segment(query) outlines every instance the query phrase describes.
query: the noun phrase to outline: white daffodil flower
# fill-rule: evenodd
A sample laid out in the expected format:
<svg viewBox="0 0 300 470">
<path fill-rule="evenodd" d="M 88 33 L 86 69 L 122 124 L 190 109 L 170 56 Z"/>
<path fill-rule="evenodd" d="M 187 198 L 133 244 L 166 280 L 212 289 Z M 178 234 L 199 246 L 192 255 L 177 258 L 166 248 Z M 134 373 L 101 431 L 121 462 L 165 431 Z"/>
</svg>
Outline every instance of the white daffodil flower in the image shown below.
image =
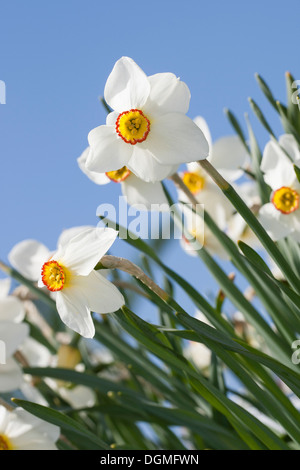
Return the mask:
<svg viewBox="0 0 300 470">
<path fill-rule="evenodd" d="M 114 111 L 107 116 L 106 124 L 93 129 L 88 135 L 88 139 L 91 150 L 86 163 L 87 169 L 94 172 L 103 173 L 119 170 L 125 166 L 138 177 L 147 182 L 153 182 L 160 181 L 174 173 L 174 166 L 206 158 L 208 154 L 208 144 L 201 130 L 186 114 L 189 108 L 190 92 L 186 84 L 171 73 L 163 73 L 147 76 L 131 58 L 121 57 L 116 63 L 106 82 L 104 93 L 105 100 Z"/>
<path fill-rule="evenodd" d="M 259 212 L 259 219 L 273 240 L 277 241 L 289 235 L 293 237 L 296 241 L 300 242 L 300 210 L 299 206 L 300 194 L 300 184 L 296 176 L 293 165 L 300 166 L 300 154 L 299 147 L 295 139 L 292 135 L 286 134 L 281 136 L 278 143 L 274 141 L 269 141 L 264 150 L 261 166 L 264 176 L 265 182 L 271 187 L 272 191 L 270 202 L 262 206 Z"/>
<path fill-rule="evenodd" d="M 53 251 L 51 251 L 42 243 L 36 240 L 30 239 L 26 239 L 16 244 L 11 250 L 8 255 L 9 262 L 13 267 L 15 269 L 28 280 L 36 282 L 40 277 L 41 271 L 41 267 L 45 262 L 51 258 Z M 62 232 L 58 239 L 57 245 L 57 249 L 61 246 L 67 244 L 70 239 L 89 228 L 93 226 L 79 226 L 67 229 Z"/>
<path fill-rule="evenodd" d="M 93 182 L 100 185 L 104 185 L 110 182 L 120 183 L 123 196 L 126 196 L 128 205 L 134 205 L 138 204 L 140 208 L 144 206 L 146 211 L 154 208 L 153 205 L 160 205 L 164 211 L 168 206 L 168 202 L 163 189 L 161 182 L 146 182 L 138 177 L 125 166 L 119 170 L 102 173 L 98 173 L 87 169 L 86 162 L 91 149 L 88 147 L 77 160 L 80 168 Z M 171 169 L 170 174 L 176 172 L 177 166 Z"/>
<path fill-rule="evenodd" d="M 95 332 L 94 324 L 91 315 L 91 311 L 104 314 L 116 311 L 125 303 L 123 297 L 116 287 L 98 272 L 94 271 L 95 266 L 111 246 L 118 234 L 115 230 L 108 228 L 90 228 L 78 234 L 67 243 L 59 247 L 49 260 L 42 265 L 41 276 L 38 283 L 39 287 L 46 286 L 49 291 L 56 292 L 56 306 L 62 321 L 71 329 L 83 336 L 89 338 L 93 337 Z"/>
<path fill-rule="evenodd" d="M 24 318 L 25 314 L 25 310 L 22 302 L 15 296 L 9 295 L 11 284 L 11 280 L 8 278 L 0 280 L 0 322 L 4 321 L 15 322 L 21 322 Z"/>
<path fill-rule="evenodd" d="M 60 428 L 54 425 L 46 422 L 34 416 L 20 408 L 10 411 L 0 405 L 0 450 L 58 450 L 54 443 L 58 440 L 60 433 Z"/>
<path fill-rule="evenodd" d="M 224 178 L 230 182 L 233 182 L 239 179 L 244 173 L 243 167 L 244 168 L 248 160 L 248 154 L 241 141 L 237 135 L 222 137 L 214 142 L 212 142 L 211 134 L 207 123 L 203 117 L 198 116 L 193 120 L 202 131 L 209 145 L 209 154 L 207 158 L 210 162 L 219 172 Z"/>
<path fill-rule="evenodd" d="M 20 367 L 13 357 L 14 353 L 17 351 L 29 334 L 29 329 L 28 325 L 23 323 L 19 324 L 6 321 L 0 321 L 0 353 L 1 351 L 0 360 L 0 392 L 8 392 L 17 389 L 21 385 L 23 378 L 22 371 Z M 0 450 L 1 448 L 1 442 L 0 444 Z"/>
</svg>

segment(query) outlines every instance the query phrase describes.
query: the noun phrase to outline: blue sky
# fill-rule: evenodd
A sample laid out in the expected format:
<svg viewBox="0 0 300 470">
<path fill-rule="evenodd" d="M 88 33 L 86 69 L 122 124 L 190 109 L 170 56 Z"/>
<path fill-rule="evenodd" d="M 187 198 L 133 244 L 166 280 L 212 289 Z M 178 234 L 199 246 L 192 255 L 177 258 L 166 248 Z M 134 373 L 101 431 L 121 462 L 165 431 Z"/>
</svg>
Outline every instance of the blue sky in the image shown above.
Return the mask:
<svg viewBox="0 0 300 470">
<path fill-rule="evenodd" d="M 53 248 L 62 229 L 71 226 L 96 223 L 96 207 L 103 202 L 117 203 L 119 188 L 113 184 L 103 187 L 95 186 L 78 169 L 76 159 L 86 146 L 88 131 L 105 122 L 105 112 L 99 103 L 107 77 L 117 59 L 124 55 L 132 57 L 148 75 L 159 72 L 173 72 L 189 85 L 192 97 L 188 116 L 203 115 L 208 122 L 214 139 L 233 132 L 223 112 L 223 107 L 230 107 L 242 120 L 244 112 L 250 111 L 246 97 L 252 96 L 266 112 L 276 132 L 281 132 L 277 120 L 255 82 L 254 73 L 259 72 L 270 85 L 277 98 L 285 100 L 285 71 L 290 70 L 296 79 L 300 79 L 298 52 L 300 4 L 270 0 L 246 2 L 234 1 L 170 0 L 145 2 L 56 0 L 45 2 L 34 0 L 5 0 L 1 2 L 0 56 L 0 79 L 5 81 L 7 89 L 7 104 L 0 106 L 1 203 L 0 259 L 6 260 L 8 252 L 15 243 L 26 238 L 35 238 Z M 212 284 L 199 260 L 186 256 L 175 243 L 164 254 L 167 263 L 187 278 L 193 273 L 194 284 L 206 288 Z M 268 136 L 260 127 L 255 118 L 250 117 L 262 145 L 266 143 Z M 131 251 L 124 251 L 124 245 L 116 244 L 116 253 L 131 257 Z"/>
</svg>

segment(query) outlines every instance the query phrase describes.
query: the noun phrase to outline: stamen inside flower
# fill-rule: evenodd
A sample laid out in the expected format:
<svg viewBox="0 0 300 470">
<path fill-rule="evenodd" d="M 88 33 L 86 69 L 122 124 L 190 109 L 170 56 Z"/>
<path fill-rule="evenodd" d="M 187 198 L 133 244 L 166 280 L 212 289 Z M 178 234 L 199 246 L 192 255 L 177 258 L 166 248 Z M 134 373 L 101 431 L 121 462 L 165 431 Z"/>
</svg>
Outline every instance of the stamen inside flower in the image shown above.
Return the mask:
<svg viewBox="0 0 300 470">
<path fill-rule="evenodd" d="M 119 136 L 127 143 L 134 145 L 139 142 L 143 142 L 147 137 L 150 131 L 150 122 L 141 110 L 135 109 L 130 109 L 132 110 L 121 113 L 118 117 L 116 123 L 116 131 Z"/>
<path fill-rule="evenodd" d="M 200 192 L 203 188 L 205 184 L 205 178 L 199 174 L 194 172 L 185 172 L 183 176 L 183 181 L 184 183 L 193 194 L 196 194 Z"/>
<path fill-rule="evenodd" d="M 204 232 L 198 228 L 195 227 L 190 230 L 191 236 L 195 238 L 197 242 L 201 244 L 203 246 L 205 245 L 205 241 Z"/>
<path fill-rule="evenodd" d="M 62 290 L 65 284 L 66 280 L 66 269 L 56 261 L 50 260 L 43 265 L 42 270 L 42 280 L 44 284 L 50 291 L 54 292 Z"/>
<path fill-rule="evenodd" d="M 272 198 L 272 202 L 277 210 L 278 210 L 284 214 L 289 214 L 293 212 L 298 209 L 299 205 L 299 195 L 296 191 L 291 188 L 287 187 L 282 187 L 274 192 Z"/>
<path fill-rule="evenodd" d="M 106 173 L 107 177 L 114 182 L 119 183 L 123 181 L 128 178 L 128 177 L 131 173 L 131 171 L 125 166 L 118 170 L 112 171 Z"/>
<path fill-rule="evenodd" d="M 0 433 L 0 450 L 12 450 L 12 446 L 8 438 L 4 435 L 1 435 Z"/>
</svg>

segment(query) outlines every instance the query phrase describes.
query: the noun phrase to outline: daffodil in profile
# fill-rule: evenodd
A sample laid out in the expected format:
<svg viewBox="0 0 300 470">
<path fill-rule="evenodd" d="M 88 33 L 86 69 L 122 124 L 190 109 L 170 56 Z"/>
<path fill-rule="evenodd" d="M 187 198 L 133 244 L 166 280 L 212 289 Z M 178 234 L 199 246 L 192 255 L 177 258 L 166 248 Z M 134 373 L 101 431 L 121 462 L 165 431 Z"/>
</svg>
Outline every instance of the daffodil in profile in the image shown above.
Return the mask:
<svg viewBox="0 0 300 470">
<path fill-rule="evenodd" d="M 63 322 L 70 328 L 85 337 L 90 338 L 94 336 L 95 330 L 91 312 L 104 314 L 116 311 L 125 303 L 123 297 L 117 288 L 93 268 L 112 245 L 117 235 L 115 230 L 108 228 L 88 228 L 61 246 L 41 268 L 41 276 L 38 283 L 39 287 L 46 286 L 49 291 L 56 292 L 56 302 L 57 310 Z"/>
<path fill-rule="evenodd" d="M 174 173 L 174 168 L 183 163 L 191 162 L 206 158 L 208 154 L 208 144 L 201 130 L 186 114 L 189 108 L 190 92 L 186 84 L 171 73 L 163 73 L 147 76 L 137 64 L 130 57 L 122 57 L 116 63 L 106 82 L 104 93 L 105 100 L 113 110 L 107 117 L 106 124 L 95 128 L 88 134 L 88 139 L 91 149 L 86 164 L 88 170 L 100 173 L 104 173 L 119 170 L 125 166 L 138 177 L 145 181 L 150 182 L 160 181 Z"/>
<path fill-rule="evenodd" d="M 298 242 L 300 242 L 300 184 L 297 178 L 294 168 L 294 164 L 300 167 L 300 153 L 298 144 L 293 136 L 289 134 L 281 136 L 278 143 L 274 141 L 269 141 L 264 150 L 261 166 L 264 176 L 265 182 L 271 187 L 272 191 L 269 203 L 263 205 L 259 212 L 259 217 L 260 221 L 272 238 L 276 241 L 288 236 L 292 237 Z"/>
</svg>

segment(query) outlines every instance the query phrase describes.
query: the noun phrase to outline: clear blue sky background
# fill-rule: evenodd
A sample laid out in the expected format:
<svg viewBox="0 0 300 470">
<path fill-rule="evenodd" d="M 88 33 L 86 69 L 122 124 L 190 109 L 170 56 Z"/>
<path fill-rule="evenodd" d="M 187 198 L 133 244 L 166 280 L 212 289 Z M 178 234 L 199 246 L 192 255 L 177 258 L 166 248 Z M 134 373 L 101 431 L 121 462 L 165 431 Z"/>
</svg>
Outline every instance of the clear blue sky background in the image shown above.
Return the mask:
<svg viewBox="0 0 300 470">
<path fill-rule="evenodd" d="M 70 226 L 96 223 L 96 207 L 103 202 L 117 203 L 119 188 L 113 184 L 103 187 L 94 185 L 78 169 L 76 159 L 87 145 L 87 134 L 93 128 L 105 122 L 105 113 L 99 102 L 108 75 L 117 59 L 124 55 L 132 57 L 148 75 L 159 72 L 173 72 L 188 84 L 192 97 L 188 115 L 192 118 L 200 114 L 206 118 L 214 139 L 233 132 L 223 113 L 223 107 L 229 107 L 242 119 L 245 111 L 249 111 L 247 97 L 251 96 L 260 103 L 268 115 L 276 132 L 281 132 L 277 120 L 255 82 L 254 73 L 259 72 L 269 83 L 277 98 L 285 100 L 284 72 L 289 70 L 300 80 L 299 53 L 299 26 L 300 4 L 270 0 L 246 2 L 235 0 L 209 2 L 200 0 L 153 0 L 145 2 L 86 0 L 54 0 L 50 2 L 33 0 L 5 0 L 1 2 L 0 55 L 0 79 L 7 83 L 7 105 L 0 105 L 1 202 L 0 207 L 1 232 L 0 257 L 5 260 L 8 252 L 15 243 L 26 238 L 35 238 L 53 248 L 62 229 Z M 199 260 L 186 256 L 174 242 L 164 255 L 167 264 L 180 271 L 183 276 L 192 278 L 195 285 L 205 291 L 213 286 Z M 263 146 L 268 137 L 252 116 L 252 123 Z M 131 256 L 123 251 L 124 245 L 116 245 L 116 252 Z"/>
</svg>

